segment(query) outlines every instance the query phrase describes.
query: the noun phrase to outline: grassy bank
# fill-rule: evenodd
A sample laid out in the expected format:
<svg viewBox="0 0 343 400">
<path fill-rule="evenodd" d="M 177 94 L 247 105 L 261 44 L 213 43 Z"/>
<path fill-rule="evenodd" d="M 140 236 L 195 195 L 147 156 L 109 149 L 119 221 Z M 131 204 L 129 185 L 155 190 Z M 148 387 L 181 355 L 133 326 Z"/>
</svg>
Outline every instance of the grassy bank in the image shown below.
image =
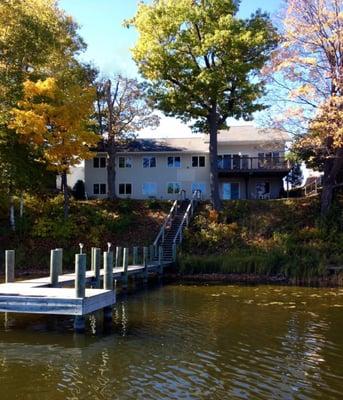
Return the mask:
<svg viewBox="0 0 343 400">
<path fill-rule="evenodd" d="M 185 236 L 185 241 L 178 261 L 180 274 L 252 274 L 269 277 L 274 276 L 300 282 L 305 282 L 319 277 L 324 279 L 329 275 L 328 267 L 338 267 L 343 266 L 343 217 L 342 213 L 343 205 L 342 197 L 336 203 L 327 219 L 323 221 L 320 217 L 320 208 L 319 201 L 315 199 L 298 199 L 267 201 L 238 201 L 226 202 L 222 212 L 218 213 L 211 211 L 209 206 L 202 206 L 199 213 L 195 218 Z"/>
<path fill-rule="evenodd" d="M 96 246 L 105 249 L 108 242 L 121 246 L 143 246 L 151 244 L 158 232 L 171 206 L 168 202 L 119 200 L 115 201 L 98 200 L 86 201 L 71 201 L 69 219 L 64 221 L 63 214 L 63 200 L 61 196 L 55 197 L 27 197 L 25 201 L 24 214 L 22 218 L 17 217 L 15 233 L 10 230 L 8 224 L 8 204 L 2 202 L 0 206 L 0 264 L 3 265 L 4 249 L 16 249 L 16 268 L 22 272 L 28 271 L 33 272 L 40 270 L 47 270 L 49 263 L 49 250 L 58 247 L 64 248 L 64 262 L 66 266 L 73 267 L 74 254 L 78 251 L 80 241 L 85 244 L 85 251 L 89 252 L 91 246 Z M 19 208 L 17 203 L 16 211 Z"/>
</svg>

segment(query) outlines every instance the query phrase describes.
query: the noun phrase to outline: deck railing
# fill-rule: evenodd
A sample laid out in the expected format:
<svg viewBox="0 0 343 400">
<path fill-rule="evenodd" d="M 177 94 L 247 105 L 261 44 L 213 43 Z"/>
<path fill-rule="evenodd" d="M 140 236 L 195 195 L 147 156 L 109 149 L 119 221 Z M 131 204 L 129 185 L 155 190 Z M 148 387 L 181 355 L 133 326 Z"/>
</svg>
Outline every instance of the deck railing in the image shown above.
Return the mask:
<svg viewBox="0 0 343 400">
<path fill-rule="evenodd" d="M 177 245 L 181 244 L 181 243 L 183 239 L 183 229 L 188 226 L 196 208 L 198 204 L 198 203 L 201 199 L 201 192 L 200 190 L 196 190 L 193 194 L 192 199 L 191 199 L 177 231 L 174 237 L 173 242 L 173 260 L 175 261 L 176 257 Z"/>
<path fill-rule="evenodd" d="M 279 171 L 287 170 L 291 168 L 290 161 L 282 157 L 255 157 L 235 156 L 233 157 L 224 157 L 218 160 L 218 171 L 249 171 L 253 170 L 262 171 Z"/>
<path fill-rule="evenodd" d="M 157 236 L 153 244 L 154 247 L 157 247 L 159 244 L 164 242 L 166 229 L 171 226 L 172 222 L 177 211 L 178 200 L 175 200 L 169 213 Z"/>
</svg>

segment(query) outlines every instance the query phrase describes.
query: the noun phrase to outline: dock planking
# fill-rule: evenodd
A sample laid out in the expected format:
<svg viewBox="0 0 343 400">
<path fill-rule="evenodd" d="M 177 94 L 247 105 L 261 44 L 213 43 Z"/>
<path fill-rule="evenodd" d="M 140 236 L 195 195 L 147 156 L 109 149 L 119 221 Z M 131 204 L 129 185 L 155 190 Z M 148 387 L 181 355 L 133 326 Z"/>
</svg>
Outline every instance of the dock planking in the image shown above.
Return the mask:
<svg viewBox="0 0 343 400">
<path fill-rule="evenodd" d="M 11 275 L 4 284 L 0 284 L 0 312 L 43 314 L 58 315 L 69 315 L 75 317 L 75 329 L 80 332 L 85 330 L 84 316 L 103 308 L 107 321 L 112 315 L 112 307 L 116 301 L 114 286 L 103 278 L 109 274 L 108 269 L 113 270 L 109 277 L 113 281 L 122 282 L 124 288 L 126 288 L 128 276 L 140 276 L 146 281 L 147 274 L 155 272 L 160 273 L 164 266 L 169 266 L 169 262 L 151 260 L 147 263 L 147 256 L 143 257 L 143 265 L 127 265 L 128 255 L 128 249 L 124 249 L 123 266 L 119 266 L 118 256 L 114 265 L 113 252 L 105 252 L 107 263 L 102 270 L 99 265 L 98 255 L 98 249 L 92 249 L 93 256 L 91 270 L 86 270 L 86 255 L 82 253 L 82 247 L 80 245 L 81 253 L 75 256 L 75 272 L 62 274 L 61 253 L 62 249 L 51 250 L 51 261 L 50 276 L 13 282 L 14 268 L 13 257 L 8 257 L 9 264 L 5 266 Z M 134 253 L 133 261 L 137 262 L 137 248 Z M 104 281 L 104 288 L 100 289 L 100 282 Z M 111 266 L 107 265 L 110 259 Z M 119 256 L 121 251 L 116 251 Z"/>
</svg>

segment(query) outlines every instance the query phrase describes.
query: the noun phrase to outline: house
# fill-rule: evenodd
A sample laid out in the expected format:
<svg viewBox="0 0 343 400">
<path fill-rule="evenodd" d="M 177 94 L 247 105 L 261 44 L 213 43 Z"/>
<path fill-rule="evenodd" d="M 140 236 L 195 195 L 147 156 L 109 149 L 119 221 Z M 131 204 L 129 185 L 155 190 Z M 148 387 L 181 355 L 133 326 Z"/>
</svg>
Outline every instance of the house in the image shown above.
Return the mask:
<svg viewBox="0 0 343 400">
<path fill-rule="evenodd" d="M 210 199 L 210 174 L 209 141 L 208 135 L 201 135 L 187 138 L 149 139 L 137 139 L 129 143 L 124 147 L 119 148 L 116 160 L 116 193 L 118 197 L 137 199 L 157 198 L 162 199 L 174 199 L 184 195 L 188 199 L 196 189 L 200 189 L 204 199 Z M 218 175 L 220 187 L 220 194 L 222 199 L 261 199 L 278 198 L 283 189 L 283 178 L 288 174 L 290 167 L 285 158 L 286 142 L 290 141 L 288 134 L 277 130 L 264 130 L 249 126 L 237 126 L 218 133 Z M 85 162 L 85 186 L 88 197 L 107 198 L 107 154 L 99 149 L 95 157 Z"/>
</svg>

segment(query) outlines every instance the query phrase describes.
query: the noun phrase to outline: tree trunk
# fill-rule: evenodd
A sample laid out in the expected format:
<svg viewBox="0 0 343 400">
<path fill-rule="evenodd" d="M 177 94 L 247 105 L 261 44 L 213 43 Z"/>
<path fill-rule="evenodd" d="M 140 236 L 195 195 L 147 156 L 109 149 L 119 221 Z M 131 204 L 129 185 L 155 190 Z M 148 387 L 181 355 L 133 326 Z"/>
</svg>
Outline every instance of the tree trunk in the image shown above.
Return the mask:
<svg viewBox="0 0 343 400">
<path fill-rule="evenodd" d="M 67 182 L 67 171 L 63 172 L 61 176 L 62 182 L 62 188 L 64 196 L 64 218 L 67 219 L 69 214 L 69 198 Z"/>
<path fill-rule="evenodd" d="M 321 199 L 321 216 L 326 216 L 330 209 L 332 204 L 334 187 L 336 183 L 337 176 L 343 167 L 343 147 L 337 150 L 334 160 L 328 159 L 325 163 L 324 167 L 323 188 Z"/>
<path fill-rule="evenodd" d="M 217 136 L 218 130 L 217 118 L 215 108 L 214 108 L 208 118 L 209 129 L 210 139 L 209 149 L 210 157 L 210 178 L 211 198 L 213 209 L 217 211 L 221 210 L 221 202 L 219 194 L 218 169 L 218 140 Z"/>
<path fill-rule="evenodd" d="M 115 161 L 116 155 L 115 144 L 111 142 L 109 143 L 108 154 L 109 156 L 107 168 L 107 172 L 108 192 L 108 196 L 110 200 L 115 200 L 116 198 L 115 182 L 116 174 L 116 166 Z"/>
</svg>

